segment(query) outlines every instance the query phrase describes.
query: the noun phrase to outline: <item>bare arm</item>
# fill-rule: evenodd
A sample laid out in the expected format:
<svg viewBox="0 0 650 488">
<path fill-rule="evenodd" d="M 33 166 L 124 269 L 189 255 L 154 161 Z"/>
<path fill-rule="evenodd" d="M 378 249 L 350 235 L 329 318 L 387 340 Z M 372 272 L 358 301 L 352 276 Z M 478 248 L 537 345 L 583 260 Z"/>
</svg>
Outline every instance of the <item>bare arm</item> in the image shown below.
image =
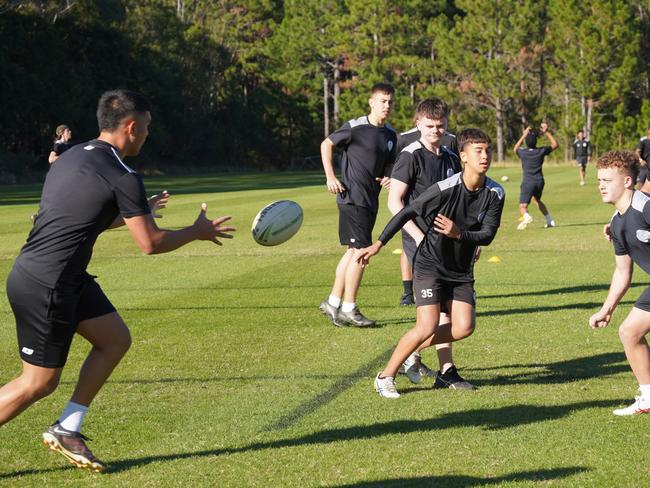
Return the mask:
<svg viewBox="0 0 650 488">
<path fill-rule="evenodd" d="M 404 208 L 404 198 L 408 190 L 408 185 L 400 180 L 392 179 L 388 197 L 388 207 L 392 215 L 395 215 Z M 424 237 L 424 234 L 414 221 L 411 220 L 404 225 L 403 229 L 415 240 L 418 245 Z"/>
<path fill-rule="evenodd" d="M 55 162 L 58 158 L 59 156 L 53 151 L 51 151 L 49 155 L 48 160 L 49 164 L 51 164 Z"/>
<path fill-rule="evenodd" d="M 336 194 L 345 191 L 345 188 L 335 175 L 333 161 L 333 153 L 334 143 L 329 138 L 325 138 L 322 142 L 320 147 L 322 162 L 327 182 L 327 187 L 330 193 Z"/>
<path fill-rule="evenodd" d="M 516 143 L 513 150 L 515 154 L 515 156 L 517 152 L 520 148 L 523 143 L 525 138 L 528 134 L 530 131 L 530 127 L 527 127 L 524 131 L 522 135 Z"/>
<path fill-rule="evenodd" d="M 202 204 L 200 214 L 192 225 L 179 230 L 159 229 L 151 214 L 147 215 L 125 218 L 124 221 L 137 245 L 146 254 L 156 254 L 170 252 L 196 240 L 209 240 L 221 246 L 221 242 L 216 238 L 233 238 L 228 232 L 236 230 L 231 227 L 221 227 L 223 223 L 231 219 L 230 215 L 211 220 L 206 217 L 207 204 Z"/>
<path fill-rule="evenodd" d="M 629 255 L 624 255 L 620 256 L 616 255 L 616 266 L 607 297 L 601 309 L 590 317 L 589 324 L 592 328 L 601 328 L 607 326 L 616 307 L 629 288 L 631 282 L 633 271 L 633 261 Z"/>
<path fill-rule="evenodd" d="M 155 218 L 162 218 L 162 215 L 158 214 L 158 211 L 165 208 L 167 203 L 169 199 L 169 193 L 165 190 L 159 194 L 154 195 L 148 199 L 148 204 L 151 211 L 151 215 Z M 122 216 L 118 215 L 108 228 L 111 229 L 117 228 L 126 225 Z"/>
</svg>

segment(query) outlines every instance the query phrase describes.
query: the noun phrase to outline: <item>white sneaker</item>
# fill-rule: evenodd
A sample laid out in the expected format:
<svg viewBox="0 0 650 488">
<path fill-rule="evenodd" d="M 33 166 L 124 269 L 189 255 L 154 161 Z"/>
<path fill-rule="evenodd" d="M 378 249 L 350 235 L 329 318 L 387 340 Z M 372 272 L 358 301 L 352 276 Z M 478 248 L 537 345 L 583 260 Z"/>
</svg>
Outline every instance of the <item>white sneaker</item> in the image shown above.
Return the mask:
<svg viewBox="0 0 650 488">
<path fill-rule="evenodd" d="M 551 220 L 551 222 L 544 225 L 544 228 L 552 228 L 556 227 L 554 220 Z"/>
<path fill-rule="evenodd" d="M 580 186 L 585 186 L 585 181 L 580 181 Z"/>
<path fill-rule="evenodd" d="M 385 398 L 399 398 L 400 396 L 396 389 L 394 378 L 390 377 L 380 378 L 381 372 L 377 374 L 374 383 L 375 389 L 379 394 L 381 396 Z"/>
<path fill-rule="evenodd" d="M 419 353 L 414 352 L 404 361 L 403 365 L 405 373 L 411 383 L 418 384 L 421 379 L 420 366 L 421 368 L 421 358 Z"/>
<path fill-rule="evenodd" d="M 523 216 L 520 218 L 521 220 L 517 227 L 517 230 L 522 230 L 526 229 L 529 224 L 533 222 L 533 220 L 532 216 L 528 215 L 529 216 Z"/>
<path fill-rule="evenodd" d="M 640 396 L 636 396 L 633 404 L 628 407 L 623 408 L 614 410 L 612 414 L 619 416 L 628 416 L 645 413 L 650 413 L 650 400 L 644 398 Z"/>
</svg>

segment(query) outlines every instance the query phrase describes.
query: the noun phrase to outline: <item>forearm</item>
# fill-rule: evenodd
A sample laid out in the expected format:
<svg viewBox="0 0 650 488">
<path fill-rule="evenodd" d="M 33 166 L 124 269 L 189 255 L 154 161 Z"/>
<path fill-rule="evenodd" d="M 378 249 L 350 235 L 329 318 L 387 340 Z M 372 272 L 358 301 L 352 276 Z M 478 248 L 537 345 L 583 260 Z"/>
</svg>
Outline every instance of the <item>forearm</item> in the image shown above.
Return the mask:
<svg viewBox="0 0 650 488">
<path fill-rule="evenodd" d="M 143 251 L 147 254 L 160 254 L 173 251 L 199 238 L 193 225 L 177 230 L 158 229 L 151 237 L 149 245 Z"/>
<path fill-rule="evenodd" d="M 553 136 L 550 132 L 546 131 L 545 134 L 551 144 L 552 149 L 555 150 L 559 145 Z"/>
<path fill-rule="evenodd" d="M 523 143 L 525 137 L 523 134 L 518 141 L 516 143 L 513 149 L 515 156 L 518 150 L 521 146 Z"/>
<path fill-rule="evenodd" d="M 488 246 L 493 240 L 496 235 L 497 229 L 498 231 L 498 226 L 483 226 L 480 230 L 474 231 L 461 231 L 459 239 L 461 241 L 471 243 L 478 246 Z"/>
<path fill-rule="evenodd" d="M 379 241 L 384 245 L 408 222 L 417 216 L 417 212 L 411 207 L 407 206 L 397 213 L 388 223 L 379 237 Z"/>
<path fill-rule="evenodd" d="M 108 228 L 109 229 L 114 229 L 125 225 L 124 219 L 119 215 L 118 215 Z"/>
<path fill-rule="evenodd" d="M 607 297 L 601 309 L 610 315 L 615 309 L 629 288 L 631 281 L 632 275 L 631 271 L 616 268 L 613 274 L 612 280 Z"/>
<path fill-rule="evenodd" d="M 335 178 L 336 176 L 334 171 L 333 158 L 333 144 L 328 140 L 330 139 L 325 139 L 321 145 L 321 154 L 322 162 L 325 174 L 327 178 Z"/>
</svg>

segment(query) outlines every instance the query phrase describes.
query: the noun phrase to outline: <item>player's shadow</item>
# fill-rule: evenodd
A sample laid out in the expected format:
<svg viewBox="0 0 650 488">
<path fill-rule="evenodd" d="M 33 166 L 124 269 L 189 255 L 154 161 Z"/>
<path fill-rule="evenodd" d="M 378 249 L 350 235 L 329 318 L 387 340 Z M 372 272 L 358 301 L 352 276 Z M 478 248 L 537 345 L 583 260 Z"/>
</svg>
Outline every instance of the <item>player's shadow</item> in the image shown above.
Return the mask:
<svg viewBox="0 0 650 488">
<path fill-rule="evenodd" d="M 539 296 L 556 295 L 574 293 L 578 293 L 598 291 L 608 291 L 610 284 L 595 284 L 593 285 L 582 285 L 578 286 L 554 288 L 546 290 L 530 291 L 511 293 L 489 294 L 482 295 L 477 296 L 479 300 L 483 299 L 500 298 L 524 297 L 529 296 Z"/>
<path fill-rule="evenodd" d="M 564 310 L 591 310 L 596 311 L 602 306 L 602 302 L 584 302 L 580 303 L 569 303 L 561 305 L 536 306 L 532 307 L 522 307 L 516 308 L 512 307 L 505 309 L 481 311 L 476 313 L 477 317 L 500 316 L 523 314 L 534 314 L 542 312 L 552 312 Z M 620 305 L 629 305 L 634 303 L 633 300 L 620 301 Z"/>
<path fill-rule="evenodd" d="M 382 436 L 469 427 L 476 427 L 488 431 L 496 431 L 541 422 L 546 422 L 563 418 L 581 410 L 600 408 L 609 408 L 621 404 L 625 400 L 602 400 L 550 406 L 528 405 L 524 404 L 493 409 L 479 409 L 448 413 L 440 416 L 422 420 L 401 420 L 334 429 L 327 429 L 300 437 L 257 442 L 239 447 L 235 447 L 158 455 L 112 461 L 107 472 L 117 473 L 144 466 L 153 463 L 194 458 L 211 457 L 260 451 L 261 450 L 303 446 L 372 439 Z"/>
<path fill-rule="evenodd" d="M 466 376 L 471 376 L 471 371 L 481 371 L 490 373 L 489 378 L 484 380 L 471 380 L 478 386 L 484 385 L 489 386 L 527 384 L 555 384 L 568 383 L 586 379 L 601 378 L 612 375 L 630 372 L 624 353 L 616 353 L 606 353 L 549 363 L 535 363 L 502 365 L 493 367 L 477 368 L 468 367 L 462 369 Z M 509 370 L 516 370 L 526 369 L 530 371 L 501 374 L 500 371 Z"/>
<path fill-rule="evenodd" d="M 427 476 L 419 477 L 386 479 L 377 481 L 365 481 L 337 486 L 337 488 L 404 488 L 430 486 L 436 486 L 448 488 L 468 488 L 478 486 L 498 485 L 511 482 L 543 482 L 548 483 L 557 480 L 570 477 L 590 470 L 589 468 L 579 467 L 566 467 L 562 468 L 544 469 L 511 473 L 503 476 L 485 478 L 462 475 Z"/>
</svg>

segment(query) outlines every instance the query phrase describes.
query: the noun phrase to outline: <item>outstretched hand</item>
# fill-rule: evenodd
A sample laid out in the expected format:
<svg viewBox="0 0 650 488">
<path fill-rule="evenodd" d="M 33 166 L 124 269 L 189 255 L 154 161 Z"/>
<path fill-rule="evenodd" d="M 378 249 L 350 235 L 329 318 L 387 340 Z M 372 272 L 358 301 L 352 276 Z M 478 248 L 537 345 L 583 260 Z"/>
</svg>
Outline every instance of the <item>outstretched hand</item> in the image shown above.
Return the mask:
<svg viewBox="0 0 650 488">
<path fill-rule="evenodd" d="M 355 256 L 355 261 L 363 267 L 368 266 L 370 258 L 375 255 L 378 254 L 383 245 L 381 241 L 377 241 L 372 245 L 368 247 L 364 248 L 358 250 Z"/>
<path fill-rule="evenodd" d="M 213 242 L 218 245 L 223 245 L 217 238 L 223 238 L 230 239 L 234 237 L 228 233 L 237 230 L 233 227 L 223 227 L 220 225 L 231 219 L 231 216 L 223 216 L 216 219 L 212 220 L 207 217 L 207 204 L 202 202 L 200 212 L 197 218 L 193 224 L 197 232 L 199 240 L 208 240 Z"/>
<path fill-rule="evenodd" d="M 166 190 L 162 190 L 161 194 L 157 194 L 152 196 L 148 199 L 148 204 L 150 208 L 152 216 L 155 218 L 161 218 L 164 217 L 157 212 L 165 208 L 167 203 L 169 199 L 169 194 Z"/>
</svg>

